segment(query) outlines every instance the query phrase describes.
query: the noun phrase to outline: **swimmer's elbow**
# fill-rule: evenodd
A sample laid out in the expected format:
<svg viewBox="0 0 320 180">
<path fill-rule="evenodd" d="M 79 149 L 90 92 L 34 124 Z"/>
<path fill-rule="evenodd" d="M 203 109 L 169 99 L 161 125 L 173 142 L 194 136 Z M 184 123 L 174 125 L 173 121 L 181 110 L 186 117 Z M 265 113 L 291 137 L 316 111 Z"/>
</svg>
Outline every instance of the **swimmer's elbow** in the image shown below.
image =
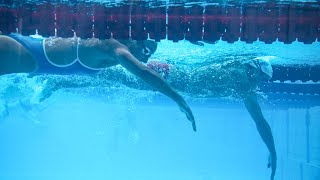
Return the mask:
<svg viewBox="0 0 320 180">
<path fill-rule="evenodd" d="M 127 49 L 123 48 L 118 48 L 115 50 L 116 56 L 118 60 L 121 65 L 132 73 L 140 77 L 147 73 L 149 71 L 147 67 L 140 63 Z"/>
<path fill-rule="evenodd" d="M 126 49 L 121 47 L 122 48 L 117 48 L 115 49 L 115 53 L 116 57 L 120 58 L 127 57 L 128 57 L 132 54 Z"/>
<path fill-rule="evenodd" d="M 118 58 L 120 64 L 132 73 L 139 77 L 140 77 L 143 79 L 150 79 L 149 75 L 150 76 L 155 77 L 159 77 L 159 76 L 156 72 L 152 70 L 148 67 L 144 65 L 131 54 L 127 49 L 123 48 L 117 48 L 115 51 L 116 55 Z"/>
<path fill-rule="evenodd" d="M 126 49 L 124 48 L 117 48 L 115 51 L 115 55 L 120 64 L 126 68 L 126 69 L 131 70 L 131 68 L 132 68 L 137 65 L 137 61 L 136 63 L 134 56 Z"/>
</svg>

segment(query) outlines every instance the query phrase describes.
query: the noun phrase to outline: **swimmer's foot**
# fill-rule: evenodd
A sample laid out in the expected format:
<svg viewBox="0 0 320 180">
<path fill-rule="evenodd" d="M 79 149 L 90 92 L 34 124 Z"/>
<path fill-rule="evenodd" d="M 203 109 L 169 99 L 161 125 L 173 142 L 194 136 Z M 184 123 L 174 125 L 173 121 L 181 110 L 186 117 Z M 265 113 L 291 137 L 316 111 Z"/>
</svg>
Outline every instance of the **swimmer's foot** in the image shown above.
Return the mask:
<svg viewBox="0 0 320 180">
<path fill-rule="evenodd" d="M 41 90 L 37 93 L 37 97 L 39 102 L 40 103 L 51 97 L 53 94 L 55 92 L 63 87 L 63 83 L 62 82 L 59 86 L 55 79 L 46 79 L 41 86 Z"/>
<path fill-rule="evenodd" d="M 196 133 L 197 130 L 195 122 L 196 121 L 192 122 L 193 131 L 195 131 Z"/>
<path fill-rule="evenodd" d="M 193 114 L 191 110 L 184 100 L 182 100 L 181 103 L 179 103 L 180 110 L 186 114 L 187 118 L 192 124 L 193 131 L 197 132 L 195 131 L 197 131 L 196 125 Z"/>
<path fill-rule="evenodd" d="M 274 180 L 274 178 L 276 170 L 276 166 L 277 158 L 276 153 L 272 153 L 274 154 L 270 154 L 268 158 L 268 163 L 267 167 L 270 168 L 271 168 L 271 173 L 270 180 Z"/>
<path fill-rule="evenodd" d="M 7 117 L 8 115 L 9 117 L 9 109 L 8 111 L 9 107 L 8 109 L 8 104 L 6 101 L 5 104 L 3 106 L 3 111 L 0 112 L 0 119 L 3 119 Z"/>
</svg>

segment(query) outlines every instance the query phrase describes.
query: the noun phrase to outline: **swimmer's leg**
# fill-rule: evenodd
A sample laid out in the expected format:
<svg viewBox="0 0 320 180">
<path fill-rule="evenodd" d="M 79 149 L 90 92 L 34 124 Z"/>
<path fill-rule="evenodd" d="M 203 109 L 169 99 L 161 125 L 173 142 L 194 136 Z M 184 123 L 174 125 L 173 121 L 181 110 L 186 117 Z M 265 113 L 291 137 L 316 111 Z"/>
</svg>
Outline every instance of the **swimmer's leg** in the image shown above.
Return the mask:
<svg viewBox="0 0 320 180">
<path fill-rule="evenodd" d="M 269 151 L 270 155 L 269 161 L 267 166 L 269 167 L 267 168 L 271 167 L 271 175 L 270 179 L 273 180 L 274 178 L 277 166 L 277 156 L 275 147 L 274 140 L 271 129 L 268 123 L 265 119 L 263 115 L 260 107 L 257 101 L 257 98 L 255 94 L 250 94 L 244 98 L 244 102 L 247 109 L 254 121 L 256 125 L 258 131 L 263 141 L 266 145 Z"/>
<path fill-rule="evenodd" d="M 57 80 L 51 79 L 47 79 L 44 86 L 39 95 L 39 103 L 51 97 L 53 93 L 57 91 L 62 88 L 64 87 L 61 85 L 62 84 L 64 83 L 60 83 L 61 84 L 59 85 L 59 82 L 55 81 Z"/>
<path fill-rule="evenodd" d="M 55 92 L 61 89 L 68 88 L 79 88 L 88 87 L 93 84 L 92 83 L 93 80 L 92 77 L 85 77 L 81 78 L 73 76 L 58 76 L 54 77 L 50 77 L 46 79 L 46 82 L 44 86 L 43 87 L 42 91 L 39 96 L 39 102 L 41 102 L 49 98 Z"/>
<path fill-rule="evenodd" d="M 128 138 L 131 143 L 136 144 L 139 140 L 139 133 L 136 126 L 137 126 L 136 123 L 137 119 L 136 117 L 135 106 L 133 102 L 129 100 L 131 102 L 127 102 L 129 106 L 125 109 L 126 114 L 125 118 L 127 119 L 129 127 L 129 134 Z"/>
<path fill-rule="evenodd" d="M 60 89 L 58 88 L 50 88 L 46 87 L 46 89 L 45 87 L 39 98 L 39 103 L 40 103 L 46 100 L 47 99 L 49 99 L 53 94 L 55 92 Z"/>
<path fill-rule="evenodd" d="M 8 103 L 5 101 L 3 105 L 2 111 L 0 113 L 0 119 L 3 119 L 7 117 L 8 115 L 9 117 L 9 110 Z"/>
</svg>

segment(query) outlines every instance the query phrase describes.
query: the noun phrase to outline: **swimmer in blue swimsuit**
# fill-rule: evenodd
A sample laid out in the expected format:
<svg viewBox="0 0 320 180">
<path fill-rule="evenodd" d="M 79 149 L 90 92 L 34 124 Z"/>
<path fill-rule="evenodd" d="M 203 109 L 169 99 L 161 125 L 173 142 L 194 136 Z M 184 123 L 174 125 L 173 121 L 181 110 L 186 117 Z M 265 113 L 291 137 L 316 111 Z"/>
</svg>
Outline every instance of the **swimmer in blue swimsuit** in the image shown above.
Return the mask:
<svg viewBox="0 0 320 180">
<path fill-rule="evenodd" d="M 46 38 L 37 35 L 31 36 L 23 36 L 19 34 L 11 34 L 7 36 L 0 35 L 0 75 L 15 73 L 46 74 L 76 74 L 81 73 L 85 74 L 98 72 L 108 67 L 119 64 L 136 76 L 144 81 L 154 89 L 169 97 L 176 102 L 182 112 L 186 114 L 187 118 L 192 124 L 193 130 L 196 131 L 196 126 L 193 114 L 183 97 L 177 92 L 156 72 L 142 63 L 147 61 L 157 48 L 156 42 L 150 40 L 142 41 L 138 41 L 126 40 L 120 41 L 113 39 L 101 40 L 94 38 L 83 40 L 75 36 L 71 38 L 60 38 L 56 37 Z"/>
</svg>

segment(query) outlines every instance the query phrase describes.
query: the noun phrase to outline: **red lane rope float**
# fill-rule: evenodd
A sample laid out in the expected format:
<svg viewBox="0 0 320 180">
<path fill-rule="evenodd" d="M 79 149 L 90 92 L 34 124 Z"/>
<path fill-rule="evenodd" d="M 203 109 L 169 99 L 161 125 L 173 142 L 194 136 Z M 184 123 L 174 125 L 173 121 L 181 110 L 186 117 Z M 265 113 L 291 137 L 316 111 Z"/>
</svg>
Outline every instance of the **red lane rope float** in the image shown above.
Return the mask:
<svg viewBox="0 0 320 180">
<path fill-rule="evenodd" d="M 242 28 L 241 41 L 244 41 L 248 43 L 252 43 L 257 40 L 260 33 L 260 31 L 257 25 L 258 20 L 259 8 L 260 7 L 255 4 L 251 4 L 249 5 L 244 7 L 243 10 Z"/>
<path fill-rule="evenodd" d="M 219 6 L 215 6 L 211 5 L 212 6 L 207 6 L 204 15 L 204 34 L 203 39 L 208 42 L 213 43 L 219 40 L 224 30 L 223 28 L 222 30 L 222 22 L 221 18 L 220 18 L 222 14 L 222 10 Z"/>
<path fill-rule="evenodd" d="M 52 4 L 48 3 L 38 4 L 29 4 L 31 3 L 13 7 L 0 5 L 0 30 L 5 34 L 12 32 L 19 32 L 24 35 L 28 35 L 35 34 L 37 29 L 40 35 L 47 36 L 52 36 L 56 34 L 60 37 L 72 37 L 75 33 L 82 38 L 88 38 L 95 37 L 101 39 L 107 39 L 111 37 L 118 39 L 127 39 L 144 40 L 150 38 L 159 41 L 166 38 L 175 42 L 185 39 L 191 41 L 198 41 L 202 40 L 211 43 L 221 39 L 230 43 L 240 40 L 248 43 L 252 43 L 258 40 L 267 43 L 278 41 L 288 44 L 297 41 L 309 44 L 317 40 L 320 41 L 320 3 L 292 3 L 288 4 L 266 3 L 235 4 L 202 6 L 196 5 L 189 7 L 180 6 L 160 7 L 155 7 L 149 8 L 137 5 L 127 5 L 115 7 L 106 7 L 100 4 L 94 3 L 60 4 Z"/>
<path fill-rule="evenodd" d="M 140 6 L 133 6 L 131 10 L 131 35 L 132 39 L 139 40 L 144 40 L 148 39 L 148 34 L 146 29 L 147 15 L 147 9 Z"/>
<path fill-rule="evenodd" d="M 39 17 L 39 25 L 37 29 L 38 29 L 38 33 L 45 37 L 54 36 L 55 32 L 55 18 L 54 7 L 52 4 L 48 3 L 40 5 L 37 5 L 37 9 Z"/>
<path fill-rule="evenodd" d="M 35 34 L 36 29 L 39 25 L 40 20 L 38 19 L 40 18 L 38 12 L 36 11 L 34 11 L 35 5 L 29 4 L 19 7 L 18 8 L 18 25 L 19 33 L 23 34 L 21 35 L 26 35 Z"/>
<path fill-rule="evenodd" d="M 260 34 L 259 35 L 259 40 L 265 42 L 265 43 L 270 44 L 275 41 L 277 40 L 278 32 L 278 21 L 277 17 L 279 16 L 279 8 L 272 3 L 264 5 L 263 5 L 259 11 L 258 16 L 257 26 L 259 30 Z"/>
<path fill-rule="evenodd" d="M 307 44 L 309 44 L 315 41 L 316 41 L 317 35 L 318 26 L 320 18 L 320 14 L 319 10 L 307 4 L 302 7 L 299 7 L 297 10 L 296 18 L 295 18 L 297 22 L 296 31 L 297 39 L 299 42 L 303 42 Z M 313 18 L 316 17 L 318 18 Z"/>
<path fill-rule="evenodd" d="M 76 6 L 76 10 L 74 18 L 75 22 L 76 20 L 74 30 L 75 31 L 77 36 L 83 39 L 92 38 L 93 36 L 93 13 L 93 7 L 86 4 L 78 4 L 80 5 Z"/>
<path fill-rule="evenodd" d="M 296 6 L 294 5 L 285 4 L 280 6 L 279 23 L 279 30 L 278 39 L 280 42 L 284 42 L 285 44 L 289 44 L 295 41 L 296 40 L 296 36 L 295 31 L 296 25 L 295 16 Z"/>
<path fill-rule="evenodd" d="M 227 41 L 228 43 L 232 43 L 239 40 L 238 39 L 240 38 L 241 18 L 240 20 L 241 14 L 241 9 L 237 7 L 233 6 L 229 6 L 231 7 L 226 7 L 224 11 L 224 17 L 225 17 L 222 23 L 225 30 L 223 31 L 222 35 L 222 39 L 223 41 Z"/>
<path fill-rule="evenodd" d="M 111 9 L 103 6 L 96 5 L 92 8 L 94 9 L 93 15 L 94 23 L 94 36 L 99 39 L 109 39 L 111 36 L 111 31 L 109 26 L 107 25 L 110 24 L 107 18 L 104 18 L 110 16 L 111 12 Z"/>
<path fill-rule="evenodd" d="M 129 35 L 130 17 L 130 6 L 124 5 L 126 6 L 116 7 L 108 9 L 111 13 L 110 12 L 110 16 L 107 16 L 107 24 L 108 24 L 113 36 L 113 38 L 118 39 L 129 39 Z"/>
<path fill-rule="evenodd" d="M 168 23 L 167 30 L 168 40 L 172 40 L 173 42 L 177 42 L 184 39 L 184 35 L 186 31 L 186 21 L 185 17 L 186 13 L 186 8 L 182 6 L 174 6 L 168 8 Z"/>
<path fill-rule="evenodd" d="M 148 14 L 147 12 L 146 28 L 150 38 L 155 40 L 158 41 L 159 41 L 166 38 L 166 7 L 155 7 L 157 8 L 153 8 L 149 9 Z"/>
<path fill-rule="evenodd" d="M 187 27 L 185 38 L 186 40 L 195 41 L 201 41 L 203 36 L 203 32 L 202 34 L 203 28 L 203 14 L 204 8 L 201 6 L 195 5 L 197 6 L 192 6 L 192 7 L 187 9 L 186 23 Z"/>
<path fill-rule="evenodd" d="M 65 4 L 59 4 L 55 9 L 56 20 L 56 24 L 57 36 L 64 38 L 71 37 L 75 36 L 74 35 L 74 31 L 76 24 L 75 25 L 76 19 L 76 14 L 74 6 L 71 6 L 71 7 Z"/>
<path fill-rule="evenodd" d="M 17 21 L 18 17 L 17 12 L 15 9 L 11 9 L 7 7 L 0 7 L 0 32 L 1 30 L 3 34 L 8 34 L 12 32 L 16 32 L 16 28 L 18 27 Z"/>
</svg>

